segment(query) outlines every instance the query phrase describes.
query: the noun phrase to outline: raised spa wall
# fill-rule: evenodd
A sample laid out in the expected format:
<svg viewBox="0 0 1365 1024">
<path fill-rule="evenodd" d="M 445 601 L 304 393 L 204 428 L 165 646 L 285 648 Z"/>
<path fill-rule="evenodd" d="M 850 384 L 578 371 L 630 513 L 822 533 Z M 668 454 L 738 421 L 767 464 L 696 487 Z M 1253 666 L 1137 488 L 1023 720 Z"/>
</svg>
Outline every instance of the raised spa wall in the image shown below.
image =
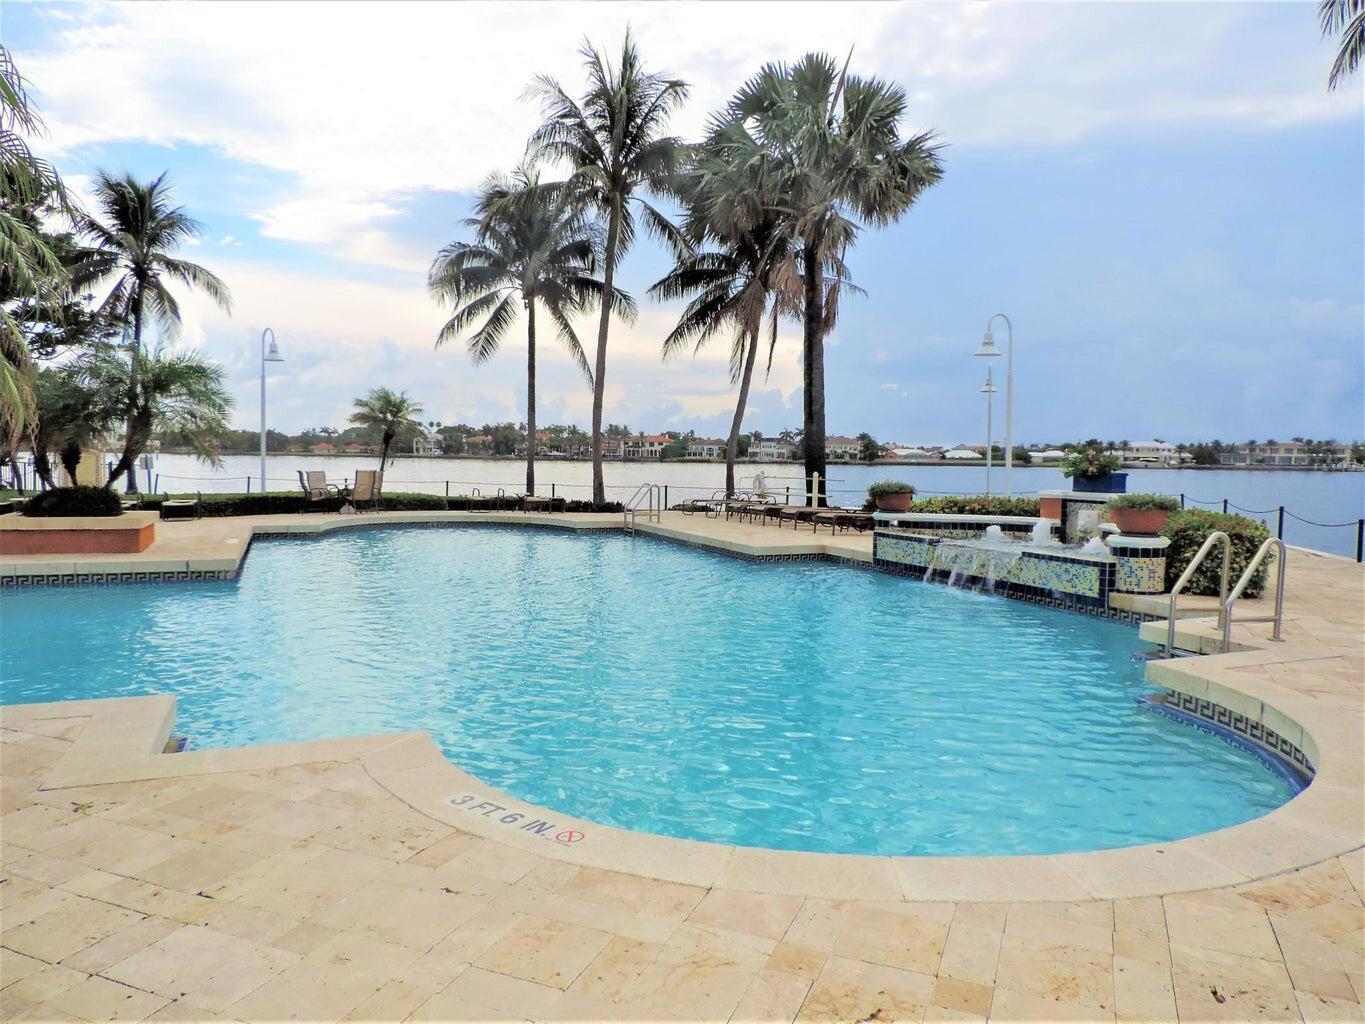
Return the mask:
<svg viewBox="0 0 1365 1024">
<path fill-rule="evenodd" d="M 1111 553 L 1094 555 L 1025 547 L 1007 567 L 997 551 L 956 542 L 968 536 L 960 523 L 946 524 L 942 534 L 931 524 L 919 524 L 913 529 L 891 527 L 875 531 L 873 557 L 876 567 L 915 577 L 946 580 L 951 577 L 971 585 L 989 584 L 998 594 L 1100 614 L 1110 613 L 1113 594 L 1156 594 L 1165 591 L 1166 538 L 1113 535 L 1106 540 Z"/>
</svg>

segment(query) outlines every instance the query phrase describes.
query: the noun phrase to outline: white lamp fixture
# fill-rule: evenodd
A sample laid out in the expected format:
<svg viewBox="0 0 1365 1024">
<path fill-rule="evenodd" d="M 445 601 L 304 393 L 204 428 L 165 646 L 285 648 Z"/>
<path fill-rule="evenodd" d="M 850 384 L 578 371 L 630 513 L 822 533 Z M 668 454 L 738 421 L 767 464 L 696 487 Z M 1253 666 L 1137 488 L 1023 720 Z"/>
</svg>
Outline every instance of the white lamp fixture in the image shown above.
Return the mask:
<svg viewBox="0 0 1365 1024">
<path fill-rule="evenodd" d="M 996 345 L 991 326 L 997 318 L 1005 322 L 1007 329 L 1007 372 L 1005 388 L 1006 394 L 1005 427 L 1005 488 L 1007 496 L 1012 496 L 1012 465 L 1013 461 L 1012 442 L 1012 416 L 1014 383 L 1013 372 L 1013 344 L 1012 323 L 1007 315 L 998 313 L 989 318 L 980 348 L 974 355 L 978 357 L 993 358 L 1002 355 Z"/>
<path fill-rule="evenodd" d="M 270 362 L 284 362 L 272 328 L 267 327 L 262 331 L 261 340 L 260 418 L 260 476 L 262 494 L 266 489 L 266 454 L 267 450 L 266 401 L 266 364 Z M 268 350 L 266 343 L 267 334 L 270 338 Z"/>
</svg>

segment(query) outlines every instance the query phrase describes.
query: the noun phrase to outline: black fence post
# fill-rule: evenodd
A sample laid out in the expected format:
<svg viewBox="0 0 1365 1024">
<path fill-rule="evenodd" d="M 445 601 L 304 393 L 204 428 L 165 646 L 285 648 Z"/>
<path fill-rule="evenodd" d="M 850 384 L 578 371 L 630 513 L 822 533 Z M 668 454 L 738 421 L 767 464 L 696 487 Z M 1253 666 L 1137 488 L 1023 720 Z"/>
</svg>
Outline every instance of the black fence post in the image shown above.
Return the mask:
<svg viewBox="0 0 1365 1024">
<path fill-rule="evenodd" d="M 663 509 L 666 510 L 669 506 L 669 492 L 668 485 L 666 483 L 663 490 Z"/>
<path fill-rule="evenodd" d="M 1278 520 L 1277 537 L 1282 540 L 1284 536 L 1285 506 L 1281 505 L 1278 509 Z"/>
<path fill-rule="evenodd" d="M 1222 510 L 1223 514 L 1227 514 L 1229 502 L 1227 498 L 1223 498 L 1222 501 Z"/>
<path fill-rule="evenodd" d="M 556 486 L 552 481 L 551 489 L 551 493 L 552 501 L 556 496 Z"/>
<path fill-rule="evenodd" d="M 1357 530 L 1357 544 L 1356 559 L 1358 563 L 1365 560 L 1365 518 L 1358 519 Z"/>
<path fill-rule="evenodd" d="M 1182 510 L 1185 508 L 1185 494 L 1182 492 L 1179 497 L 1180 501 L 1180 506 Z"/>
</svg>

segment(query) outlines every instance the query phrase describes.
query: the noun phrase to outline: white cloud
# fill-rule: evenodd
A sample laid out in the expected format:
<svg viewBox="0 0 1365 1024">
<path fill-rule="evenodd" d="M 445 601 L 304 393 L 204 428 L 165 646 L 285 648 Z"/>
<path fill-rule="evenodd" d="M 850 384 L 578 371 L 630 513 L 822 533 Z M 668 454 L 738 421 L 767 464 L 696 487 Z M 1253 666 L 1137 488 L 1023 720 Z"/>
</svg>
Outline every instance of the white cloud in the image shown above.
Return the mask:
<svg viewBox="0 0 1365 1024">
<path fill-rule="evenodd" d="M 1322 88 L 1327 46 L 1283 46 L 1272 18 L 1279 4 L 912 4 L 728 3 L 724 8 L 690 3 L 235 4 L 201 3 L 78 7 L 79 19 L 53 18 L 54 46 L 18 56 L 35 85 L 58 152 L 115 141 L 203 145 L 229 157 L 294 175 L 294 190 L 254 212 L 267 236 L 319 245 L 348 241 L 348 254 L 390 266 L 411 262 L 374 238 L 357 247 L 350 239 L 378 227 L 419 190 L 465 190 L 520 156 L 538 112 L 520 99 L 536 71 L 575 85 L 582 79 L 576 45 L 584 36 L 611 48 L 631 22 L 650 66 L 680 75 L 692 84 L 692 99 L 677 120 L 678 130 L 689 135 L 765 60 L 794 58 L 808 48 L 854 49 L 855 69 L 903 82 L 911 94 L 910 125 L 937 128 L 950 143 L 1056 145 L 1099 131 L 1218 121 L 1278 124 L 1351 116 L 1361 105 L 1350 89 L 1331 96 Z M 1312 12 L 1304 8 L 1304 34 L 1314 35 Z"/>
</svg>

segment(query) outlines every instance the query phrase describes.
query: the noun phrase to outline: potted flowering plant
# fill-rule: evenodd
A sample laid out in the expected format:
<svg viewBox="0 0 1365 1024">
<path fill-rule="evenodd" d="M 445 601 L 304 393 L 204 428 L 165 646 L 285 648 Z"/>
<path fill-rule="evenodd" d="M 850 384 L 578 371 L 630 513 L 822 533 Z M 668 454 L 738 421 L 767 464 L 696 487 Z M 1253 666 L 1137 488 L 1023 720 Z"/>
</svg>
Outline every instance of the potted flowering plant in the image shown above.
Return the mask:
<svg viewBox="0 0 1365 1024">
<path fill-rule="evenodd" d="M 1112 497 L 1106 505 L 1110 520 L 1125 535 L 1154 535 L 1160 533 L 1171 513 L 1179 509 L 1179 501 L 1169 496 L 1146 493 L 1125 494 Z"/>
<path fill-rule="evenodd" d="M 1120 458 L 1113 454 L 1101 451 L 1098 447 L 1087 445 L 1072 449 L 1061 462 L 1062 475 L 1072 480 L 1074 489 L 1083 492 L 1122 493 L 1126 490 L 1127 473 L 1117 472 L 1122 464 Z"/>
<path fill-rule="evenodd" d="M 868 501 L 874 503 L 879 511 L 894 512 L 904 512 L 908 510 L 916 492 L 914 486 L 902 481 L 882 481 L 871 484 L 868 489 Z"/>
</svg>

